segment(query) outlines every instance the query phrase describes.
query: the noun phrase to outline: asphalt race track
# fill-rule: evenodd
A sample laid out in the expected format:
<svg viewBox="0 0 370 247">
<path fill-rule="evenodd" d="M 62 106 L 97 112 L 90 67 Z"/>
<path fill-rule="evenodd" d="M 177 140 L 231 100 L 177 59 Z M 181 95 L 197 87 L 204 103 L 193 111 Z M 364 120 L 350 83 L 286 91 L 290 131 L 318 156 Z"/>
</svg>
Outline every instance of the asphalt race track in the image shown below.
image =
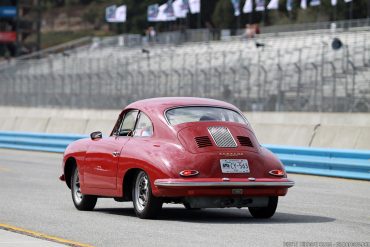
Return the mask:
<svg viewBox="0 0 370 247">
<path fill-rule="evenodd" d="M 288 195 L 280 200 L 277 212 L 273 218 L 268 220 L 258 220 L 251 217 L 247 209 L 210 209 L 195 211 L 186 211 L 182 205 L 166 205 L 160 218 L 156 220 L 142 220 L 135 217 L 131 202 L 119 203 L 111 199 L 100 199 L 94 212 L 81 212 L 76 210 L 72 203 L 70 193 L 65 184 L 58 180 L 61 170 L 61 154 L 18 151 L 2 149 L 0 153 L 0 224 L 7 224 L 95 246 L 296 246 L 302 246 L 302 241 L 321 244 L 312 246 L 328 246 L 323 244 L 331 242 L 334 246 L 338 246 L 338 242 L 366 242 L 364 246 L 370 246 L 370 182 L 321 177 L 297 175 L 289 175 L 297 184 L 290 190 Z"/>
</svg>

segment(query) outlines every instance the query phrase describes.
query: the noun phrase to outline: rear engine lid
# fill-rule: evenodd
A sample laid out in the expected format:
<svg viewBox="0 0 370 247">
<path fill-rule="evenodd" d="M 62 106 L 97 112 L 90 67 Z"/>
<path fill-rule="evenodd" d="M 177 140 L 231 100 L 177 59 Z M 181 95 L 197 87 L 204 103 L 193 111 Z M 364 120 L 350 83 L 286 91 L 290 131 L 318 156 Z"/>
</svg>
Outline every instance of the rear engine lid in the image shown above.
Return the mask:
<svg viewBox="0 0 370 247">
<path fill-rule="evenodd" d="M 215 124 L 202 124 L 200 125 L 187 127 L 179 131 L 178 136 L 181 143 L 189 152 L 193 153 L 197 153 L 217 151 L 249 151 L 258 152 L 259 145 L 252 131 L 247 128 L 236 125 L 229 124 L 225 125 L 221 123 Z"/>
</svg>

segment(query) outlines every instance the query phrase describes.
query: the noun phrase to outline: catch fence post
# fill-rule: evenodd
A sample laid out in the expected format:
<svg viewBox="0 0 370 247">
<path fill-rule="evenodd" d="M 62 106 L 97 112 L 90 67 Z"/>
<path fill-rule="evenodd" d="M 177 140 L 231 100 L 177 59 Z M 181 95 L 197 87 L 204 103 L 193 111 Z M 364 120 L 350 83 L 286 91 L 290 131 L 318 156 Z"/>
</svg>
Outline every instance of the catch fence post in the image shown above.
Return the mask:
<svg viewBox="0 0 370 247">
<path fill-rule="evenodd" d="M 336 108 L 336 88 L 337 90 L 336 85 L 337 87 L 336 82 L 336 71 L 335 64 L 333 62 L 329 62 L 330 65 L 332 69 L 333 86 L 332 87 L 332 112 L 335 112 Z"/>
<path fill-rule="evenodd" d="M 217 89 L 214 91 L 213 97 L 215 97 L 219 99 L 223 98 L 221 97 L 222 93 L 221 95 L 222 81 L 222 71 L 220 69 L 216 68 L 214 68 L 214 70 L 217 75 L 216 77 L 218 78 L 218 82 L 216 87 L 213 88 Z M 216 90 L 218 89 L 218 91 Z"/>
<path fill-rule="evenodd" d="M 317 103 L 317 94 L 318 92 L 317 93 L 318 88 L 317 90 L 318 84 L 318 69 L 316 64 L 314 63 L 310 63 L 312 67 L 313 67 L 315 71 L 314 88 L 314 110 L 316 111 L 318 110 Z"/>
<path fill-rule="evenodd" d="M 297 69 L 298 75 L 297 85 L 296 94 L 296 110 L 299 111 L 300 109 L 301 101 L 300 97 L 301 93 L 301 89 L 302 83 L 301 84 L 302 75 L 302 71 L 300 66 L 296 63 L 294 63 L 295 68 Z"/>
<path fill-rule="evenodd" d="M 350 108 L 349 111 L 351 112 L 353 111 L 354 103 L 355 105 L 356 94 L 355 90 L 356 86 L 356 77 L 357 69 L 353 62 L 349 60 L 348 62 L 352 69 L 352 81 L 351 98 Z"/>
<path fill-rule="evenodd" d="M 279 75 L 278 87 L 277 102 L 276 109 L 277 111 L 281 111 L 282 109 L 282 98 L 283 94 L 282 90 L 283 76 L 284 78 L 283 71 L 282 67 L 279 62 L 279 64 L 277 64 L 277 68 L 279 72 L 280 77 Z"/>
<path fill-rule="evenodd" d="M 182 75 L 178 70 L 174 69 L 173 72 L 177 77 L 177 82 L 174 84 L 178 87 L 173 91 L 177 91 L 177 95 L 179 96 L 181 96 L 182 92 L 182 83 L 183 85 L 182 79 Z M 176 95 L 172 95 L 175 96 L 176 96 Z"/>
</svg>

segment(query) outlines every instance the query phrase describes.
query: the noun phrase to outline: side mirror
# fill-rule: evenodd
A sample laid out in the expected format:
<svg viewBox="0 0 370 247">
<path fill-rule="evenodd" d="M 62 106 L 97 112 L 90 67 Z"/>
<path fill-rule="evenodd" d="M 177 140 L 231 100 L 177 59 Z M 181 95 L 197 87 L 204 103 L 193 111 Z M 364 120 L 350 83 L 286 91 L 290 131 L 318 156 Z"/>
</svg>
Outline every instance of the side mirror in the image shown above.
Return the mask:
<svg viewBox="0 0 370 247">
<path fill-rule="evenodd" d="M 90 135 L 91 139 L 94 140 L 101 139 L 102 137 L 102 132 L 98 131 L 94 131 L 96 132 L 92 132 Z"/>
</svg>

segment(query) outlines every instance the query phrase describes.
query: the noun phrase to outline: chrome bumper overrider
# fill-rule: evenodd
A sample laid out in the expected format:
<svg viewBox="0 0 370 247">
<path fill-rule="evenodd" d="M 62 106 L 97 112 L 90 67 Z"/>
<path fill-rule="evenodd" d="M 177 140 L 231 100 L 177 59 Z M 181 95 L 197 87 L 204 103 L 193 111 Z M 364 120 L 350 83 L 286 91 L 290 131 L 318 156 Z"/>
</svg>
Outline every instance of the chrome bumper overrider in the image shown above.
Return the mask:
<svg viewBox="0 0 370 247">
<path fill-rule="evenodd" d="M 170 180 L 168 181 L 159 179 L 154 182 L 155 186 L 164 187 L 240 187 L 290 187 L 294 186 L 295 182 L 294 181 L 274 182 L 196 182 L 176 181 Z"/>
</svg>

